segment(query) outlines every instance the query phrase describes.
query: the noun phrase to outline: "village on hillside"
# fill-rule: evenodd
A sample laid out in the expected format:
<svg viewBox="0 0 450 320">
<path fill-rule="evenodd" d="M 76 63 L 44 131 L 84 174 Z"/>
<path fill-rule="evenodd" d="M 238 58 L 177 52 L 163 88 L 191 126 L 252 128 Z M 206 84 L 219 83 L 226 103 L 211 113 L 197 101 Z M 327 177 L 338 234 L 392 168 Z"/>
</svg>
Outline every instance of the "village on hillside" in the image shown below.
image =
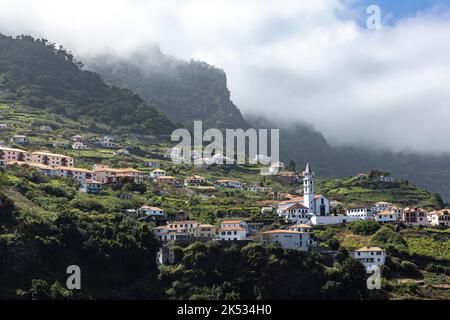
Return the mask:
<svg viewBox="0 0 450 320">
<path fill-rule="evenodd" d="M 414 206 L 404 207 L 396 203 L 381 201 L 372 204 L 346 206 L 338 200 L 316 192 L 315 174 L 311 163 L 306 163 L 304 169 L 299 172 L 288 170 L 283 162 L 273 163 L 267 172 L 281 184 L 292 184 L 298 186 L 298 193 L 284 193 L 271 186 L 267 186 L 254 181 L 250 182 L 225 176 L 207 177 L 193 171 L 188 175 L 181 174 L 169 164 L 180 155 L 176 148 L 167 148 L 163 154 L 138 165 L 147 169 L 141 170 L 131 167 L 114 167 L 98 162 L 90 166 L 77 167 L 78 158 L 46 150 L 25 150 L 29 141 L 27 135 L 14 135 L 9 139 L 10 145 L 3 140 L 0 145 L 0 167 L 6 168 L 22 166 L 33 168 L 38 172 L 49 177 L 72 179 L 77 183 L 79 192 L 89 194 L 95 197 L 116 183 L 148 184 L 156 186 L 156 192 L 163 196 L 181 193 L 206 199 L 215 197 L 212 191 L 240 190 L 257 195 L 258 199 L 255 203 L 260 219 L 249 219 L 247 212 L 229 210 L 208 223 L 196 220 L 193 212 L 183 211 L 176 214 L 167 214 L 165 206 L 157 206 L 151 203 L 143 203 L 140 207 L 128 207 L 124 213 L 142 216 L 153 225 L 153 233 L 160 243 L 160 249 L 157 256 L 157 264 L 169 264 L 174 262 L 174 254 L 172 248 L 177 245 L 186 245 L 198 241 L 258 242 L 277 245 L 283 248 L 306 251 L 313 250 L 322 250 L 319 241 L 313 234 L 314 228 L 331 225 L 341 225 L 362 220 L 371 220 L 384 224 L 401 224 L 407 227 L 450 227 L 450 209 L 431 210 Z M 65 148 L 77 151 L 88 150 L 96 146 L 114 150 L 113 156 L 127 157 L 132 153 L 125 147 L 116 142 L 113 136 L 105 136 L 92 143 L 87 143 L 81 135 L 66 137 Z M 385 262 L 387 254 L 385 249 L 377 246 L 369 247 L 355 248 L 351 253 L 354 258 L 360 260 L 368 270 L 372 266 L 382 266 Z M 357 181 L 370 179 L 387 184 L 396 182 L 390 175 L 379 175 L 372 177 L 364 173 L 358 173 L 352 178 Z M 223 164 L 227 157 L 217 154 L 210 158 L 202 158 L 203 163 L 208 167 Z M 50 126 L 42 126 L 38 129 L 49 133 L 53 130 Z M 0 130 L 7 130 L 7 124 L 0 124 Z M 200 155 L 194 155 L 194 160 L 199 159 Z M 165 166 L 170 167 L 170 171 L 166 170 Z M 124 194 L 124 198 L 132 196 Z"/>
</svg>

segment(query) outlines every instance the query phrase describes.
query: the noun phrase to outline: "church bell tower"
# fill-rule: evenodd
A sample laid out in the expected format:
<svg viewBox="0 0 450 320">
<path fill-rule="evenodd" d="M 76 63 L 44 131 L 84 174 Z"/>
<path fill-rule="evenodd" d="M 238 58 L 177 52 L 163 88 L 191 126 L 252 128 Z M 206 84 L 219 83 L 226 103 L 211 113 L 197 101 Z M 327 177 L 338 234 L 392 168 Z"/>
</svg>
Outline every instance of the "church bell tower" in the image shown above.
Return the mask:
<svg viewBox="0 0 450 320">
<path fill-rule="evenodd" d="M 314 173 L 311 169 L 309 161 L 308 161 L 304 172 L 303 183 L 303 200 L 304 204 L 303 205 L 308 208 L 309 208 L 311 213 L 316 214 L 315 202 L 314 197 L 315 197 L 314 192 Z"/>
</svg>

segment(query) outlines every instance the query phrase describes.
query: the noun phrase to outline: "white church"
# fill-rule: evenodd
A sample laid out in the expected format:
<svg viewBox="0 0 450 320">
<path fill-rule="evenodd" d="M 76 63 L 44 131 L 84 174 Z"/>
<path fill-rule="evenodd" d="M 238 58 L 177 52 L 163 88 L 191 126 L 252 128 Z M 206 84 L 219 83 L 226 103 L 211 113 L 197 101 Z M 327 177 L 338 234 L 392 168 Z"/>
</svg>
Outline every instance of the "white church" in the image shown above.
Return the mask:
<svg viewBox="0 0 450 320">
<path fill-rule="evenodd" d="M 288 200 L 279 202 L 277 212 L 285 221 L 296 224 L 325 225 L 340 224 L 358 220 L 361 218 L 347 215 L 331 215 L 330 208 L 330 203 L 329 199 L 322 195 L 316 195 L 314 188 L 314 173 L 311 169 L 310 163 L 308 162 L 303 173 L 303 197 L 294 197 Z"/>
<path fill-rule="evenodd" d="M 302 224 L 307 223 L 312 224 L 313 217 L 325 217 L 330 216 L 330 203 L 329 199 L 322 195 L 316 195 L 314 188 L 314 173 L 311 169 L 309 162 L 308 162 L 303 173 L 303 197 L 296 197 L 279 203 L 277 213 L 287 221 L 297 224 Z"/>
</svg>

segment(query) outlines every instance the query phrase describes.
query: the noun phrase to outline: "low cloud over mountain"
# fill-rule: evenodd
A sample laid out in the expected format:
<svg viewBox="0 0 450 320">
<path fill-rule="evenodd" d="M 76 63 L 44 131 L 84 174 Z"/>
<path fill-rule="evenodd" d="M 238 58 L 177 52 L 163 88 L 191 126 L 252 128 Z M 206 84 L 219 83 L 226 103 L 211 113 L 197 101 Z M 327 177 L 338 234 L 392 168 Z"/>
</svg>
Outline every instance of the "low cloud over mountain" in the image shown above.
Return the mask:
<svg viewBox="0 0 450 320">
<path fill-rule="evenodd" d="M 378 1 L 382 11 L 383 28 L 379 31 L 368 31 L 362 21 L 366 19 L 365 1 L 318 0 L 314 1 L 285 0 L 276 2 L 256 0 L 240 2 L 237 10 L 235 1 L 175 0 L 161 2 L 132 0 L 108 1 L 76 1 L 71 7 L 65 2 L 48 0 L 21 2 L 5 0 L 0 3 L 0 31 L 6 34 L 29 34 L 54 40 L 81 56 L 89 57 L 107 53 L 125 57 L 147 45 L 158 44 L 163 51 L 178 57 L 200 59 L 223 68 L 227 73 L 233 101 L 244 113 L 257 112 L 272 118 L 299 120 L 310 122 L 334 144 L 358 144 L 402 150 L 435 152 L 450 151 L 448 120 L 450 116 L 448 85 L 450 81 L 450 21 L 446 1 L 427 1 L 428 7 L 412 7 L 408 15 L 396 18 L 387 1 Z"/>
</svg>

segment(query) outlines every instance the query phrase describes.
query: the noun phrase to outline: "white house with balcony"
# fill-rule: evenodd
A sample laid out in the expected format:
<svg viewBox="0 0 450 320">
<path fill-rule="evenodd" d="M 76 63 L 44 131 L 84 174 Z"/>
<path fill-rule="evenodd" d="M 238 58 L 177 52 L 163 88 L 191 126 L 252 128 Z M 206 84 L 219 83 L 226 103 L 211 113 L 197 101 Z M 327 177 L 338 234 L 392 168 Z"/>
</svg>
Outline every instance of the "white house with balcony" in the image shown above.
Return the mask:
<svg viewBox="0 0 450 320">
<path fill-rule="evenodd" d="M 385 264 L 385 261 L 387 256 L 386 251 L 379 247 L 362 247 L 362 248 L 355 250 L 352 252 L 353 258 L 361 262 L 366 268 L 367 269 L 372 266 L 376 266 L 380 267 Z"/>
<path fill-rule="evenodd" d="M 232 241 L 239 241 L 247 239 L 248 229 L 248 223 L 243 220 L 225 220 L 221 222 L 220 227 L 217 232 L 217 237 L 219 240 Z"/>
<path fill-rule="evenodd" d="M 225 241 L 239 241 L 246 240 L 247 238 L 247 230 L 241 227 L 222 227 L 218 229 L 217 239 Z"/>
</svg>

